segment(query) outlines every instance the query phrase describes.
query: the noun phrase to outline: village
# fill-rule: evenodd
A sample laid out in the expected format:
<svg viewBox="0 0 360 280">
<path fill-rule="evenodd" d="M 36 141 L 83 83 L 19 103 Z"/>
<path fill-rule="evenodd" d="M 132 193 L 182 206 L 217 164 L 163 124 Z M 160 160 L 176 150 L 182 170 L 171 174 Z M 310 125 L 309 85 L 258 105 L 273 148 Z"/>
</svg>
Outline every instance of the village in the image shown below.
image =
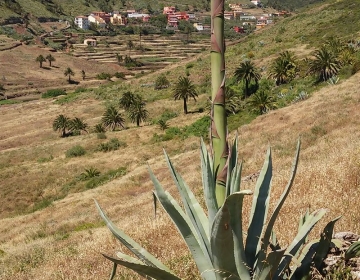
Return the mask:
<svg viewBox="0 0 360 280">
<path fill-rule="evenodd" d="M 258 30 L 270 24 L 274 24 L 274 18 L 281 16 L 287 15 L 287 11 L 283 11 L 272 13 L 263 13 L 262 5 L 260 1 L 251 1 L 251 5 L 229 4 L 227 10 L 224 14 L 224 18 L 229 21 L 233 20 L 239 24 L 233 26 L 233 31 L 237 33 L 248 33 L 250 31 Z M 148 13 L 144 13 L 134 10 L 127 10 L 125 11 L 114 11 L 110 13 L 99 11 L 95 11 L 88 15 L 80 15 L 75 18 L 74 22 L 77 27 L 83 30 L 95 29 L 99 30 L 103 30 L 107 28 L 109 24 L 117 26 L 125 26 L 135 22 L 138 23 L 146 24 L 150 22 L 151 17 L 156 16 Z M 202 12 L 197 12 L 179 11 L 176 6 L 167 6 L 163 8 L 162 15 L 166 16 L 167 23 L 166 28 L 168 30 L 178 31 L 180 22 L 183 21 L 189 22 L 193 26 L 194 30 L 201 32 L 210 30 L 209 18 L 209 14 Z"/>
</svg>

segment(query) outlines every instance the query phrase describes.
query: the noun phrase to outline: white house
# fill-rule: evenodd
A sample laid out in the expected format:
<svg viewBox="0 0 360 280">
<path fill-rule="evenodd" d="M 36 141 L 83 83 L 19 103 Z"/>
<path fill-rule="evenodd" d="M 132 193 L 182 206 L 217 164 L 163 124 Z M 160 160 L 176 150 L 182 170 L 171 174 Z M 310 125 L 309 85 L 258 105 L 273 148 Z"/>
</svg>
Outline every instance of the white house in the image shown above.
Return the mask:
<svg viewBox="0 0 360 280">
<path fill-rule="evenodd" d="M 93 23 L 97 25 L 97 27 L 101 28 L 105 28 L 106 27 L 106 23 L 105 20 L 98 16 L 92 14 L 88 16 L 89 25 L 91 23 Z"/>
<path fill-rule="evenodd" d="M 199 31 L 203 31 L 204 29 L 204 27 L 202 23 L 194 23 L 193 26 Z"/>
<path fill-rule="evenodd" d="M 83 16 L 77 16 L 74 21 L 75 25 L 82 29 L 86 30 L 89 29 L 90 24 L 88 18 L 89 17 Z"/>
</svg>

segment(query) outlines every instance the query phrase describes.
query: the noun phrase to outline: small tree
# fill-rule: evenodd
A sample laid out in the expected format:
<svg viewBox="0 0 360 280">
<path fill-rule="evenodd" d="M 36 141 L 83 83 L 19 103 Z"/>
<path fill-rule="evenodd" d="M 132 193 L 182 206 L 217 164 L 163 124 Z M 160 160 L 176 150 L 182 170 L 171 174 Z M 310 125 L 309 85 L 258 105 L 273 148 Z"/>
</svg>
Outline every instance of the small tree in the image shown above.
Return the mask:
<svg viewBox="0 0 360 280">
<path fill-rule="evenodd" d="M 234 73 L 235 78 L 238 82 L 243 81 L 245 82 L 245 97 L 249 97 L 250 96 L 249 87 L 251 82 L 253 81 L 257 84 L 261 77 L 258 70 L 253 62 L 249 60 L 244 60 L 240 65 L 235 71 L 235 75 Z"/>
<path fill-rule="evenodd" d="M 138 95 L 137 94 L 133 104 L 130 107 L 128 111 L 128 115 L 131 122 L 136 123 L 137 126 L 140 126 L 140 122 L 144 122 L 148 117 L 148 112 L 145 107 L 146 105 L 146 103 L 142 100 L 141 96 Z"/>
<path fill-rule="evenodd" d="M 50 54 L 46 56 L 47 61 L 48 60 L 50 68 L 52 65 L 52 61 L 53 63 L 56 59 Z"/>
<path fill-rule="evenodd" d="M 132 105 L 134 104 L 136 96 L 130 91 L 128 91 L 124 93 L 123 94 L 119 101 L 119 106 L 125 110 L 127 111 L 131 106 Z"/>
<path fill-rule="evenodd" d="M 177 100 L 183 99 L 183 105 L 184 113 L 186 114 L 188 113 L 187 106 L 187 101 L 189 98 L 193 98 L 195 102 L 198 95 L 197 91 L 195 86 L 189 78 L 187 77 L 180 76 L 178 80 L 175 85 L 174 90 L 173 88 L 174 99 Z"/>
<path fill-rule="evenodd" d="M 165 75 L 161 75 L 159 76 L 158 76 L 155 82 L 155 87 L 154 85 L 155 90 L 159 90 L 161 89 L 168 88 L 170 86 L 170 82 L 168 80 Z"/>
<path fill-rule="evenodd" d="M 84 70 L 81 71 L 82 77 L 82 79 L 85 80 L 86 76 L 86 74 Z"/>
<path fill-rule="evenodd" d="M 53 130 L 56 131 L 60 131 L 61 133 L 61 137 L 66 137 L 67 135 L 66 130 L 70 128 L 69 127 L 70 120 L 67 116 L 60 114 L 62 115 L 57 116 L 55 120 L 53 122 Z"/>
<path fill-rule="evenodd" d="M 36 59 L 36 62 L 39 62 L 40 68 L 42 68 L 43 61 L 44 63 L 46 60 L 43 55 L 39 55 Z"/>
<path fill-rule="evenodd" d="M 70 120 L 68 125 L 70 130 L 73 131 L 83 131 L 88 132 L 87 130 L 88 126 L 87 123 L 86 123 L 79 118 L 78 117 L 74 117 L 76 118 Z"/>
<path fill-rule="evenodd" d="M 109 106 L 111 107 L 108 107 L 103 115 L 102 119 L 102 123 L 105 127 L 109 128 L 113 131 L 118 127 L 126 128 L 124 126 L 125 119 L 122 116 L 114 106 Z"/>
<path fill-rule="evenodd" d="M 127 46 L 129 50 L 129 56 L 131 52 L 131 51 L 134 47 L 134 43 L 130 40 L 128 40 L 127 45 Z"/>
<path fill-rule="evenodd" d="M 71 68 L 69 67 L 65 70 L 64 75 L 64 76 L 68 76 L 68 82 L 71 83 L 71 76 L 74 76 L 75 74 Z"/>
</svg>

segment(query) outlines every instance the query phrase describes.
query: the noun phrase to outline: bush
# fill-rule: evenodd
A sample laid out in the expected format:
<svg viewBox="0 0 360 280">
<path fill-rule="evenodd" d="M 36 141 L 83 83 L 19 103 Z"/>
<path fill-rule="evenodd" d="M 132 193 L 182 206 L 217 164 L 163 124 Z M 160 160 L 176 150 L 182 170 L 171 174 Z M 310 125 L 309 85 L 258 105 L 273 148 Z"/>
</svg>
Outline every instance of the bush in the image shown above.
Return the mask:
<svg viewBox="0 0 360 280">
<path fill-rule="evenodd" d="M 51 89 L 47 91 L 48 92 L 43 93 L 41 97 L 44 98 L 49 98 L 56 97 L 62 95 L 66 95 L 66 93 L 64 89 Z"/>
<path fill-rule="evenodd" d="M 68 150 L 67 150 L 65 155 L 66 155 L 67 158 L 76 157 L 78 157 L 84 155 L 86 153 L 85 149 L 81 146 L 79 145 L 75 145 L 77 146 L 74 146 Z"/>
<path fill-rule="evenodd" d="M 125 79 L 125 73 L 119 72 L 117 72 L 113 75 L 117 78 Z"/>
<path fill-rule="evenodd" d="M 121 147 L 125 147 L 128 145 L 124 142 L 120 141 L 116 138 L 112 138 L 106 143 L 102 143 L 99 145 L 97 150 L 99 151 L 106 152 L 117 150 Z"/>
<path fill-rule="evenodd" d="M 125 175 L 127 171 L 125 167 L 121 167 L 119 168 L 114 170 L 110 170 L 104 174 L 91 178 L 90 180 L 86 182 L 85 187 L 88 189 L 92 189 L 97 187 L 103 184 L 119 177 Z"/>
<path fill-rule="evenodd" d="M 111 75 L 109 73 L 105 73 L 103 72 L 99 74 L 96 76 L 97 79 L 102 80 L 109 80 L 111 79 Z"/>
</svg>

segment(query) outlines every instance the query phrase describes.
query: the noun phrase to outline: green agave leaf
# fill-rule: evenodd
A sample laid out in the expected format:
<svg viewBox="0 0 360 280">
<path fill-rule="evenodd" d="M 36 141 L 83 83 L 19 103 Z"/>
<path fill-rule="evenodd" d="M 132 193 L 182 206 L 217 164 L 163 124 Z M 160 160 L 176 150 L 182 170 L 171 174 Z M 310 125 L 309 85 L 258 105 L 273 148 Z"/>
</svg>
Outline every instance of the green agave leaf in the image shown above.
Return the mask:
<svg viewBox="0 0 360 280">
<path fill-rule="evenodd" d="M 118 240 L 123 244 L 131 251 L 145 264 L 151 266 L 157 267 L 163 270 L 170 272 L 170 269 L 167 267 L 155 257 L 147 251 L 140 245 L 127 235 L 121 230 L 116 227 L 106 215 L 95 199 L 95 203 L 98 210 L 102 218 L 106 223 L 106 224 L 109 229 Z"/>
<path fill-rule="evenodd" d="M 274 275 L 283 256 L 285 251 L 285 249 L 280 249 L 282 250 L 273 251 L 268 254 L 264 262 L 264 266 L 263 264 L 262 269 L 260 272 L 255 274 L 253 278 L 255 280 L 264 280 L 271 279 L 273 275 Z"/>
<path fill-rule="evenodd" d="M 113 280 L 116 274 L 117 266 L 117 264 L 115 263 L 113 263 L 113 267 L 110 275 L 109 280 Z"/>
<path fill-rule="evenodd" d="M 345 260 L 348 260 L 355 257 L 359 257 L 360 255 L 360 241 L 357 241 L 352 244 L 345 253 Z"/>
<path fill-rule="evenodd" d="M 242 166 L 242 162 L 240 162 L 233 170 L 231 174 L 231 180 L 230 195 L 240 191 L 241 185 L 241 180 Z"/>
<path fill-rule="evenodd" d="M 309 233 L 318 221 L 324 216 L 327 211 L 327 209 L 320 209 L 311 213 L 308 218 L 300 229 L 296 236 L 292 242 L 288 247 L 273 279 L 277 279 L 278 276 L 280 276 L 289 264 L 293 256 L 295 256 L 306 238 Z"/>
<path fill-rule="evenodd" d="M 191 221 L 198 234 L 199 238 L 203 239 L 203 241 L 208 251 L 209 256 L 210 255 L 209 232 L 206 230 L 209 228 L 209 224 L 208 219 L 203 209 L 200 205 L 196 198 L 191 190 L 184 181 L 180 174 L 177 173 L 170 159 L 164 150 L 164 152 L 166 161 L 170 170 L 172 176 L 180 194 L 187 214 Z"/>
<path fill-rule="evenodd" d="M 116 255 L 118 258 L 128 262 L 143 265 L 143 263 L 137 259 L 125 254 L 121 252 L 117 252 Z M 149 277 L 148 276 L 140 272 L 137 272 L 138 274 L 147 279 L 153 279 Z M 114 265 L 117 265 L 115 262 Z"/>
<path fill-rule="evenodd" d="M 298 140 L 297 147 L 295 155 L 293 162 L 289 180 L 270 218 L 266 228 L 262 242 L 261 249 L 259 252 L 256 270 L 256 274 L 263 270 L 263 267 L 265 264 L 266 253 L 268 248 L 271 236 L 273 232 L 273 228 L 278 216 L 281 209 L 290 191 L 294 181 L 298 164 L 300 152 L 300 140 Z M 276 235 L 275 238 L 276 240 Z M 279 249 L 281 248 L 276 248 Z"/>
<path fill-rule="evenodd" d="M 248 266 L 252 269 L 254 269 L 257 257 L 258 251 L 260 250 L 260 246 L 262 233 L 264 228 L 264 224 L 267 216 L 269 203 L 271 186 L 272 172 L 271 150 L 269 147 L 263 167 L 261 171 L 255 187 L 250 218 L 249 229 L 248 227 L 245 249 L 245 253 L 247 257 L 248 262 Z"/>
<path fill-rule="evenodd" d="M 225 279 L 232 278 L 233 275 L 237 275 L 237 272 L 234 253 L 234 243 L 232 230 L 231 225 L 231 216 L 229 207 L 226 199 L 224 203 L 220 209 L 215 217 L 212 227 L 210 243 L 211 243 L 211 250 L 213 254 L 213 263 L 216 270 L 222 273 L 222 278 L 219 279 L 227 278 Z"/>
<path fill-rule="evenodd" d="M 241 280 L 250 280 L 251 278 L 249 269 L 246 265 L 247 262 L 245 254 L 243 238 L 242 221 L 242 217 L 243 199 L 245 195 L 250 195 L 253 193 L 248 190 L 243 190 L 243 191 L 232 194 L 228 196 L 225 202 L 229 209 L 230 213 L 230 225 L 232 230 L 234 245 L 234 251 L 235 263 L 238 275 Z"/>
<path fill-rule="evenodd" d="M 208 230 L 210 234 L 212 224 L 216 214 L 219 208 L 217 203 L 215 191 L 215 178 L 212 169 L 213 164 L 205 145 L 205 144 L 201 138 L 201 161 L 202 177 L 204 193 L 205 200 L 208 211 L 209 228 Z"/>
<path fill-rule="evenodd" d="M 192 224 L 189 218 L 183 211 L 176 201 L 172 197 L 168 192 L 165 192 L 161 185 L 155 176 L 150 168 L 149 169 L 150 176 L 155 188 L 155 194 L 165 210 L 171 218 L 174 223 L 181 234 L 189 249 L 200 272 L 204 278 L 209 280 L 216 279 L 212 262 L 211 257 L 208 253 L 206 248 L 202 242 L 197 235 L 197 233 Z"/>
<path fill-rule="evenodd" d="M 314 263 L 316 268 L 319 270 L 321 266 L 329 251 L 333 234 L 334 226 L 337 221 L 342 217 L 338 215 L 338 217 L 329 222 L 325 227 L 322 233 L 321 233 L 319 245 L 318 245 L 314 259 Z"/>
<path fill-rule="evenodd" d="M 128 261 L 117 259 L 103 254 L 104 257 L 117 264 L 129 268 L 138 273 L 141 275 L 145 275 L 158 280 L 180 280 L 182 279 L 173 274 L 167 271 L 163 270 L 159 268 L 137 263 L 133 263 Z"/>
<path fill-rule="evenodd" d="M 233 143 L 230 148 L 230 152 L 227 161 L 227 168 L 228 166 L 227 174 L 228 174 L 226 182 L 226 197 L 230 195 L 231 193 L 231 186 L 232 186 L 231 182 L 233 177 L 232 175 L 235 170 L 235 173 L 233 174 L 236 174 L 237 165 L 238 157 L 238 149 L 237 144 L 238 146 L 237 135 Z"/>
<path fill-rule="evenodd" d="M 306 245 L 299 253 L 299 258 L 294 257 L 293 256 L 292 261 L 296 266 L 297 267 L 293 269 L 289 279 L 293 280 L 302 279 L 302 280 L 309 279 L 310 275 L 310 268 L 313 261 L 316 250 L 319 244 L 319 240 L 315 240 L 306 244 Z"/>
</svg>

